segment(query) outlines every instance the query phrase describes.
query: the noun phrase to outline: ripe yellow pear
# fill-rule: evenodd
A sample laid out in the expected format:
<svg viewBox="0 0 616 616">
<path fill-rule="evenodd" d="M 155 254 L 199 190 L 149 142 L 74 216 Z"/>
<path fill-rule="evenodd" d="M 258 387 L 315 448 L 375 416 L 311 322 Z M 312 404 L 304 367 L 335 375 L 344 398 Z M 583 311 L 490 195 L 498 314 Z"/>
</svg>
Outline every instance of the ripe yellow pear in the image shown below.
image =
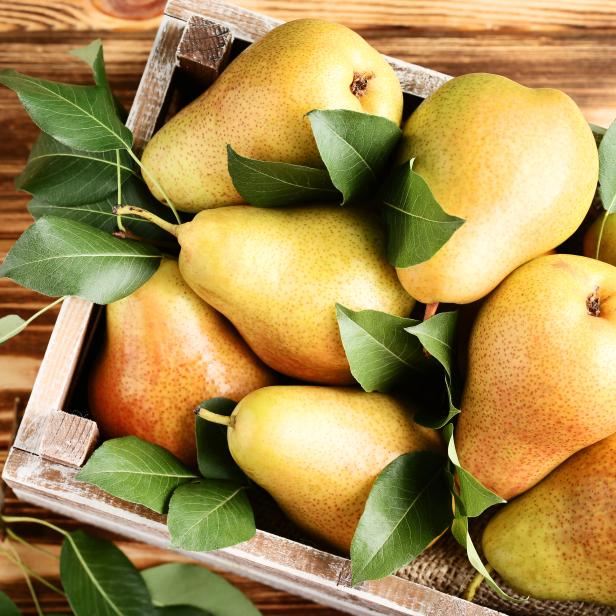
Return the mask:
<svg viewBox="0 0 616 616">
<path fill-rule="evenodd" d="M 468 355 L 469 363 L 456 437 L 457 448 L 461 464 L 485 485 L 507 500 L 529 489 L 575 452 L 616 432 L 616 267 L 586 257 L 560 254 L 537 258 L 516 270 L 484 302 L 472 330 Z"/>
<path fill-rule="evenodd" d="M 397 270 L 400 280 L 409 293 L 420 302 L 470 303 L 486 295 L 517 267 L 559 245 L 577 229 L 589 209 L 598 179 L 598 155 L 592 132 L 575 103 L 563 92 L 551 89 L 530 89 L 498 75 L 468 74 L 449 81 L 423 102 L 405 124 L 399 156 L 400 161 L 416 158 L 413 168 L 426 180 L 437 200 L 445 211 L 466 221 L 433 257 L 420 264 Z"/>
<path fill-rule="evenodd" d="M 602 215 L 589 227 L 584 236 L 583 250 L 585 255 L 591 258 L 595 258 L 596 254 L 597 244 L 602 224 L 603 226 L 603 232 L 601 238 L 600 251 L 598 257 L 600 260 L 610 264 L 616 266 L 616 214 L 608 215 L 604 225 L 603 224 L 604 216 Z"/>
<path fill-rule="evenodd" d="M 516 590 L 539 599 L 588 601 L 616 606 L 616 527 L 614 523 L 614 511 L 616 500 L 616 434 L 579 452 L 565 462 L 534 488 L 506 506 L 490 521 L 483 534 L 483 548 L 487 559 L 497 572 Z"/>
<path fill-rule="evenodd" d="M 306 113 L 315 109 L 346 109 L 382 116 L 399 124 L 402 116 L 402 90 L 393 69 L 381 55 L 357 34 L 344 26 L 316 19 L 303 19 L 280 25 L 238 56 L 206 92 L 174 117 L 154 136 L 143 153 L 142 161 L 149 173 L 156 178 L 177 208 L 186 211 L 198 211 L 209 208 L 242 203 L 227 171 L 227 143 L 245 157 L 322 167 Z M 145 178 L 154 195 L 162 200 L 161 192 L 146 172 Z"/>
<path fill-rule="evenodd" d="M 284 374 L 303 380 L 327 384 L 349 384 L 353 381 L 338 330 L 335 306 L 337 302 L 353 310 L 374 309 L 401 316 L 408 316 L 414 302 L 400 285 L 393 268 L 386 261 L 384 232 L 374 214 L 359 208 L 343 208 L 336 206 L 304 206 L 297 208 L 273 209 L 237 206 L 201 211 L 191 222 L 178 226 L 167 223 L 142 210 L 128 206 L 120 210 L 149 218 L 176 235 L 181 246 L 179 265 L 182 276 L 198 295 L 231 321 L 251 348 L 267 365 Z"/>
<path fill-rule="evenodd" d="M 442 441 L 438 432 L 418 425 L 413 421 L 411 410 L 391 396 L 346 388 L 307 386 L 272 386 L 252 392 L 238 404 L 232 415 L 228 430 L 228 442 L 231 454 L 237 463 L 250 478 L 270 493 L 290 519 L 308 532 L 344 552 L 349 551 L 352 538 L 374 480 L 385 466 L 404 453 L 427 450 L 441 451 Z"/>
<path fill-rule="evenodd" d="M 274 376 L 257 358 L 227 321 L 193 292 L 182 279 L 176 261 L 163 259 L 157 272 L 140 288 L 130 296 L 108 305 L 106 309 L 106 340 L 89 378 L 89 399 L 91 412 L 106 437 L 133 435 L 165 447 L 188 465 L 196 462 L 193 408 L 202 400 L 218 396 L 239 400 L 252 390 L 275 383 Z"/>
</svg>

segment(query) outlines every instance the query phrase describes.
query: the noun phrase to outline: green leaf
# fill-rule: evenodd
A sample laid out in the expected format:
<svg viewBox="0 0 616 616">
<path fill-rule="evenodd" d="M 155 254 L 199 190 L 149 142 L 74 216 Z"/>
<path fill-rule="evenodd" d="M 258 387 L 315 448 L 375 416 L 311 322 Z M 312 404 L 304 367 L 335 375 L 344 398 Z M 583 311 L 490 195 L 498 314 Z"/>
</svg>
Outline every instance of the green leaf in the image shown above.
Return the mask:
<svg viewBox="0 0 616 616">
<path fill-rule="evenodd" d="M 96 85 L 109 88 L 105 67 L 102 43 L 100 39 L 96 39 L 84 47 L 69 51 L 69 54 L 80 59 L 86 63 L 91 67 Z"/>
<path fill-rule="evenodd" d="M 387 391 L 411 372 L 424 372 L 429 369 L 431 362 L 425 356 L 420 342 L 406 333 L 405 328 L 420 323 L 413 319 L 400 317 L 373 310 L 353 311 L 337 303 L 336 310 L 341 339 L 353 376 L 365 391 Z"/>
<path fill-rule="evenodd" d="M 381 198 L 385 208 L 385 218 L 388 230 L 388 242 L 387 253 L 389 262 L 396 267 L 408 267 L 426 261 L 435 255 L 465 221 L 460 218 L 448 215 L 436 200 L 425 180 L 412 169 L 413 159 L 399 167 L 384 186 Z"/>
<path fill-rule="evenodd" d="M 111 542 L 93 537 L 79 530 L 69 534 L 63 542 L 60 558 L 60 577 L 70 605 L 76 616 L 152 616 L 156 614 L 143 578 L 125 555 Z"/>
<path fill-rule="evenodd" d="M 498 596 L 505 600 L 512 601 L 519 604 L 525 600 L 512 597 L 503 591 L 496 583 L 483 563 L 473 543 L 468 530 L 468 517 L 456 515 L 451 528 L 452 534 L 458 543 L 466 550 L 468 559 L 470 563 L 475 569 L 479 573 L 483 576 L 486 583 Z"/>
<path fill-rule="evenodd" d="M 351 545 L 351 556 L 353 585 L 365 580 L 385 577 L 411 561 L 451 524 L 452 516 L 451 497 L 445 469 L 446 461 L 444 457 L 433 452 L 422 451 L 402 455 L 388 465 L 378 476 L 370 493 Z"/>
<path fill-rule="evenodd" d="M 462 468 L 455 447 L 453 426 L 450 424 L 444 427 L 443 433 L 448 446 L 448 455 L 450 460 L 456 468 L 459 484 L 459 503 L 463 509 L 462 514 L 468 517 L 476 517 L 482 514 L 485 510 L 494 505 L 507 502 L 496 494 L 481 484 L 471 473 Z"/>
<path fill-rule="evenodd" d="M 227 148 L 229 173 L 236 189 L 248 204 L 259 207 L 277 207 L 303 203 L 313 203 L 340 200 L 341 195 L 333 185 L 326 170 L 279 162 L 262 161 L 243 157 L 237 154 L 229 144 Z"/>
<path fill-rule="evenodd" d="M 70 206 L 65 204 L 57 205 L 36 197 L 32 199 L 28 205 L 28 210 L 35 219 L 45 216 L 55 216 L 75 220 L 109 233 L 115 231 L 117 227 L 117 217 L 112 210 L 117 203 L 117 195 L 115 192 L 99 202 Z M 155 201 L 141 180 L 133 176 L 122 185 L 122 202 L 126 204 L 135 205 L 143 208 L 170 222 L 175 222 L 170 209 Z M 169 240 L 171 236 L 156 225 L 141 218 L 126 213 L 121 217 L 125 228 L 142 238 L 151 239 Z"/>
<path fill-rule="evenodd" d="M 210 551 L 236 544 L 250 539 L 256 532 L 253 512 L 244 487 L 234 482 L 208 479 L 204 479 L 177 487 L 171 498 L 167 523 L 173 545 L 179 548 L 194 551 Z"/>
<path fill-rule="evenodd" d="M 106 88 L 102 86 L 85 86 L 64 84 L 30 77 L 11 70 L 1 70 L 0 75 L 0 83 L 15 91 L 27 112 L 39 128 L 67 146 L 80 150 L 99 152 L 124 148 L 128 150 L 132 145 L 132 133 L 122 122 L 118 116 L 113 99 Z"/>
<path fill-rule="evenodd" d="M 117 195 L 117 170 L 116 151 L 100 152 L 87 152 L 76 150 L 61 143 L 45 133 L 41 133 L 34 145 L 24 171 L 15 179 L 16 187 L 44 200 L 53 203 L 60 203 L 65 206 L 96 202 L 111 194 Z M 120 154 L 120 179 L 123 184 L 134 172 L 131 158 L 124 149 Z"/>
<path fill-rule="evenodd" d="M 20 333 L 27 325 L 26 321 L 19 316 L 14 314 L 10 314 L 0 318 L 0 345 Z"/>
<path fill-rule="evenodd" d="M 0 268 L 0 277 L 6 276 L 24 287 L 51 296 L 75 295 L 99 304 L 110 303 L 128 295 L 145 283 L 154 273 L 159 265 L 160 253 L 152 247 L 139 242 L 118 239 L 80 222 L 52 216 L 47 216 L 39 219 L 23 233 L 11 249 Z"/>
<path fill-rule="evenodd" d="M 21 613 L 13 602 L 6 593 L 0 590 L 0 614 L 3 616 L 21 616 Z"/>
<path fill-rule="evenodd" d="M 312 110 L 308 115 L 319 152 L 334 185 L 343 195 L 343 203 L 354 200 L 365 200 L 376 189 L 381 175 L 401 135 L 399 126 L 386 118 L 375 115 L 347 110 Z"/>
<path fill-rule="evenodd" d="M 227 440 L 227 427 L 208 421 L 196 416 L 196 434 L 197 452 L 199 471 L 204 478 L 236 481 L 245 484 L 247 479 L 243 472 L 235 462 L 230 453 Z M 216 397 L 203 402 L 198 406 L 224 416 L 230 416 L 236 406 L 237 402 L 221 397 Z"/>
<path fill-rule="evenodd" d="M 76 479 L 96 486 L 110 494 L 130 502 L 143 505 L 159 513 L 165 513 L 171 493 L 180 485 L 197 476 L 184 467 L 180 461 L 164 448 L 132 436 L 128 436 L 105 441 L 96 451 L 77 475 Z"/>
<path fill-rule="evenodd" d="M 614 121 L 606 131 L 601 141 L 599 148 L 599 192 L 604 209 L 610 214 L 616 211 L 616 121 Z"/>
<path fill-rule="evenodd" d="M 184 605 L 173 605 L 155 608 L 155 614 L 158 616 L 212 616 L 211 612 L 207 612 L 199 608 L 192 606 L 182 604 Z"/>
<path fill-rule="evenodd" d="M 154 604 L 160 606 L 172 605 L 181 600 L 183 604 L 198 607 L 210 613 L 214 616 L 259 616 L 260 612 L 244 594 L 220 576 L 198 565 L 188 564 L 171 563 L 160 565 L 141 572 L 149 589 Z"/>
<path fill-rule="evenodd" d="M 405 331 L 418 338 L 430 355 L 439 361 L 450 378 L 452 374 L 453 356 L 457 319 L 457 311 L 449 311 L 451 312 L 438 313 L 428 319 L 406 328 Z"/>
</svg>

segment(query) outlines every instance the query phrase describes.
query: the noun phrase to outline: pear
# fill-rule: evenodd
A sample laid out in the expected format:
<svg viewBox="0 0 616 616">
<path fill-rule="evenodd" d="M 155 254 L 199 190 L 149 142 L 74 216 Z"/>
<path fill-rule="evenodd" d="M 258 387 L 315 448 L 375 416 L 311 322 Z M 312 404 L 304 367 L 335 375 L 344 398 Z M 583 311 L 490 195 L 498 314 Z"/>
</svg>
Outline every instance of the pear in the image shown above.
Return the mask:
<svg viewBox="0 0 616 616">
<path fill-rule="evenodd" d="M 157 272 L 139 289 L 131 295 L 107 306 L 106 341 L 89 377 L 88 385 L 90 410 L 106 438 L 133 435 L 165 447 L 185 463 L 193 465 L 196 459 L 193 409 L 201 401 L 218 395 L 238 400 L 253 390 L 275 383 L 274 376 L 257 358 L 226 320 L 197 296 L 182 279 L 176 261 L 163 259 Z"/>
<path fill-rule="evenodd" d="M 482 483 L 507 500 L 529 489 L 575 452 L 616 432 L 616 267 L 586 257 L 560 254 L 537 258 L 513 272 L 484 302 L 472 330 L 468 355 L 469 363 L 456 436 L 457 450 L 463 467 L 475 475 Z"/>
<path fill-rule="evenodd" d="M 153 138 L 144 150 L 142 161 L 147 171 L 144 176 L 153 194 L 164 200 L 155 178 L 178 209 L 195 212 L 208 208 L 243 203 L 228 174 L 226 146 L 230 144 L 241 156 L 313 166 L 322 166 L 306 113 L 315 109 L 345 109 L 382 116 L 400 124 L 403 102 L 400 84 L 392 68 L 380 54 L 358 35 L 344 26 L 316 19 L 302 19 L 281 25 L 250 46 L 236 58 L 207 91 L 168 122 Z"/>
<path fill-rule="evenodd" d="M 539 599 L 574 600 L 604 603 L 616 607 L 616 529 L 613 518 L 616 495 L 616 434 L 579 452 L 565 462 L 534 488 L 506 506 L 487 525 L 483 537 L 483 550 L 490 564 L 515 590 Z"/>
<path fill-rule="evenodd" d="M 595 258 L 596 254 L 597 242 L 601 233 L 601 243 L 598 257 L 600 260 L 610 264 L 616 266 L 616 214 L 611 214 L 606 217 L 604 224 L 604 215 L 601 216 L 589 227 L 584 236 L 583 251 L 587 257 Z M 600 232 L 603 225 L 603 233 Z"/>
<path fill-rule="evenodd" d="M 399 162 L 415 158 L 413 169 L 425 179 L 444 211 L 466 221 L 434 256 L 422 263 L 397 270 L 400 280 L 411 296 L 424 303 L 445 302 L 463 304 L 472 302 L 488 294 L 515 268 L 555 247 L 571 236 L 583 220 L 591 204 L 598 180 L 598 155 L 592 132 L 575 103 L 565 93 L 551 89 L 530 89 L 498 75 L 470 74 L 450 80 L 422 103 L 404 126 L 399 155 Z"/>
<path fill-rule="evenodd" d="M 231 416 L 228 431 L 229 449 L 236 462 L 251 479 L 270 493 L 290 519 L 305 530 L 343 552 L 349 551 L 352 538 L 372 485 L 380 471 L 397 457 L 408 452 L 428 450 L 442 451 L 442 440 L 437 432 L 414 423 L 410 409 L 389 395 L 364 392 L 350 388 L 307 386 L 272 386 L 252 392 L 239 403 Z M 213 414 L 201 410 L 202 416 L 207 419 Z"/>
<path fill-rule="evenodd" d="M 326 384 L 349 384 L 353 381 L 338 330 L 335 306 L 337 302 L 353 310 L 374 309 L 401 316 L 408 316 L 414 302 L 400 285 L 393 268 L 386 262 L 384 233 L 373 213 L 361 209 L 320 206 L 275 209 L 235 206 L 202 211 L 190 222 L 182 225 L 171 225 L 140 209 L 127 206 L 117 211 L 146 217 L 176 235 L 181 246 L 179 265 L 182 276 L 198 295 L 230 320 L 256 354 L 268 365 L 283 374 L 303 380 Z"/>
</svg>

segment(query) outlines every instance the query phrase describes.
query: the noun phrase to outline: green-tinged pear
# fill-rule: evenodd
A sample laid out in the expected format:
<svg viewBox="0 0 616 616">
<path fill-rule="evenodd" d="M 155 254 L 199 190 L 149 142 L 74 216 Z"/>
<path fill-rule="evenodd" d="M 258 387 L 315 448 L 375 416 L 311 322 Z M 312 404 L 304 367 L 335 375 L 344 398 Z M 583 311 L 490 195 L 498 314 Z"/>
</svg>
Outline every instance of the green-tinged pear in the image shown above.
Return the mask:
<svg viewBox="0 0 616 616">
<path fill-rule="evenodd" d="M 315 19 L 302 19 L 281 25 L 250 46 L 236 58 L 206 92 L 172 118 L 152 139 L 144 150 L 142 161 L 148 172 L 144 176 L 155 196 L 162 200 L 162 195 L 152 177 L 156 178 L 178 210 L 191 211 L 242 203 L 227 171 L 227 144 L 242 156 L 312 166 L 322 166 L 306 113 L 316 109 L 345 109 L 382 116 L 399 124 L 402 116 L 402 90 L 393 69 L 382 56 L 356 33 L 342 25 Z"/>
<path fill-rule="evenodd" d="M 425 262 L 397 270 L 400 280 L 409 293 L 420 302 L 470 303 L 486 295 L 517 267 L 555 247 L 572 235 L 582 222 L 591 204 L 598 180 L 598 155 L 592 132 L 576 104 L 563 92 L 552 89 L 531 89 L 498 75 L 468 74 L 449 81 L 423 102 L 406 123 L 398 156 L 400 162 L 414 158 L 414 170 L 426 180 L 436 199 L 448 214 L 463 218 L 465 222 L 436 254 Z"/>
<path fill-rule="evenodd" d="M 390 396 L 346 388 L 307 386 L 274 386 L 261 389 L 246 396 L 234 410 L 228 430 L 228 443 L 233 458 L 250 478 L 270 493 L 287 515 L 303 529 L 345 553 L 349 551 L 352 538 L 372 485 L 380 471 L 398 456 L 409 452 L 428 450 L 441 451 L 443 447 L 441 438 L 437 431 L 420 426 L 413 421 L 411 409 Z"/>
<path fill-rule="evenodd" d="M 516 270 L 484 301 L 472 330 L 468 355 L 468 371 L 456 436 L 457 449 L 462 466 L 473 474 L 486 486 L 507 500 L 529 489 L 575 452 L 616 432 L 616 267 L 586 257 L 560 254 L 537 258 Z"/>
<path fill-rule="evenodd" d="M 483 534 L 483 548 L 487 559 L 497 572 L 518 592 L 540 599 L 587 601 L 607 604 L 616 607 L 616 527 L 614 523 L 614 509 L 616 501 L 616 434 L 607 438 L 579 452 L 565 462 L 534 488 L 506 506 L 490 521 Z"/>
<path fill-rule="evenodd" d="M 90 409 L 102 432 L 108 438 L 133 435 L 165 447 L 187 464 L 194 465 L 196 461 L 194 418 L 193 409 L 202 400 L 218 396 L 239 400 L 252 390 L 274 383 L 275 377 L 259 360 L 225 319 L 196 295 L 181 278 L 177 262 L 164 258 L 158 270 L 147 283 L 130 296 L 108 305 L 106 309 L 106 339 L 89 378 L 89 395 Z"/>
<path fill-rule="evenodd" d="M 321 206 L 275 209 L 235 206 L 202 211 L 191 222 L 178 226 L 157 222 L 176 235 L 181 246 L 179 265 L 182 276 L 197 294 L 231 321 L 254 352 L 270 367 L 286 375 L 306 381 L 328 384 L 351 384 L 353 380 L 337 327 L 336 302 L 352 310 L 372 309 L 407 317 L 414 303 L 400 285 L 393 268 L 386 261 L 384 232 L 374 214 L 362 209 Z M 119 210 L 155 219 L 151 214 L 128 207 Z"/>
</svg>

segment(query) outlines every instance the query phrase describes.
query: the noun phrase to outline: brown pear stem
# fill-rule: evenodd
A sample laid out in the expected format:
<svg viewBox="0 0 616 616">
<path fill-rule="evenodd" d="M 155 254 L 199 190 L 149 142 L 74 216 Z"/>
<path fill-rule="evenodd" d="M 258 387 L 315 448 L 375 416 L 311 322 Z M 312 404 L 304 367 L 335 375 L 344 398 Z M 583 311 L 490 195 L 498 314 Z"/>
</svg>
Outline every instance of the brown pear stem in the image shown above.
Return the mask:
<svg viewBox="0 0 616 616">
<path fill-rule="evenodd" d="M 432 302 L 434 303 L 427 304 L 425 309 L 424 316 L 424 321 L 427 320 L 435 315 L 438 309 L 439 303 L 440 302 Z"/>
<path fill-rule="evenodd" d="M 136 206 L 128 205 L 123 205 L 115 207 L 114 206 L 113 213 L 119 216 L 126 215 L 134 215 L 149 221 L 176 237 L 178 236 L 178 232 L 180 225 L 171 223 L 144 209 Z"/>
<path fill-rule="evenodd" d="M 235 420 L 233 416 L 227 416 L 218 414 L 204 408 L 199 408 L 194 412 L 201 418 L 210 422 L 229 427 L 233 427 Z"/>
</svg>

